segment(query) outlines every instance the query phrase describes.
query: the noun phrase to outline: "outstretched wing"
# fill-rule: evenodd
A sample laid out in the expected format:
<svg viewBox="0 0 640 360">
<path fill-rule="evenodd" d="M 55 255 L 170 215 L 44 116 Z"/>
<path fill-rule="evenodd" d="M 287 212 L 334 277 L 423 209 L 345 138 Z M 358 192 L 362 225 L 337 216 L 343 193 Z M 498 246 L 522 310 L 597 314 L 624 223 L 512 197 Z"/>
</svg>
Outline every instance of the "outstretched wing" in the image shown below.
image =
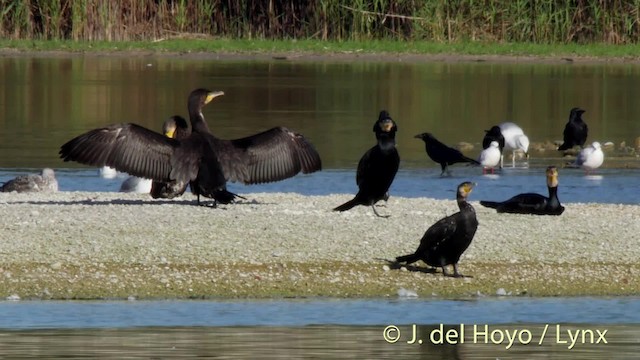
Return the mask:
<svg viewBox="0 0 640 360">
<path fill-rule="evenodd" d="M 76 137 L 61 146 L 59 153 L 61 158 L 65 161 L 75 161 L 88 165 L 100 167 L 106 165 L 135 176 L 161 181 L 168 181 L 172 166 L 171 160 L 175 148 L 179 146 L 179 142 L 135 124 L 123 123 L 92 130 Z"/>
<path fill-rule="evenodd" d="M 294 176 L 299 173 L 309 173 L 321 170 L 321 158 L 311 143 L 302 135 L 283 127 L 276 127 L 271 129 L 248 137 L 232 140 L 224 140 L 216 139 L 213 144 L 219 161 L 223 169 L 227 181 L 237 181 L 247 184 L 254 184 L 278 181 Z"/>
</svg>

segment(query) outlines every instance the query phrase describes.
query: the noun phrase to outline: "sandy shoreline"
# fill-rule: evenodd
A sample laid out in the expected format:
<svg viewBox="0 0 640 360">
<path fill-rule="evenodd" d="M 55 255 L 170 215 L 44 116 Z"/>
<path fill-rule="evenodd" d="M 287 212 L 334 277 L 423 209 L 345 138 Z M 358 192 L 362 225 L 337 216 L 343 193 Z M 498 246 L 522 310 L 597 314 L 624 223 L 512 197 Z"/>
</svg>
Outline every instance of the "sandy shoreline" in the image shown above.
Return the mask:
<svg viewBox="0 0 640 360">
<path fill-rule="evenodd" d="M 0 248 L 0 297 L 59 299 L 80 298 L 173 298 L 319 296 L 343 297 L 364 296 L 396 296 L 399 288 L 414 290 L 422 297 L 495 295 L 500 288 L 513 295 L 549 296 L 562 295 L 631 295 L 639 292 L 640 256 L 640 207 L 631 205 L 569 204 L 562 217 L 543 217 L 497 214 L 474 201 L 480 225 L 474 241 L 460 261 L 460 272 L 474 277 L 455 279 L 420 271 L 390 268 L 385 260 L 414 250 L 427 227 L 443 216 L 456 211 L 456 202 L 421 198 L 415 199 L 393 197 L 379 212 L 393 215 L 388 219 L 375 218 L 369 208 L 361 207 L 345 213 L 336 213 L 329 210 L 347 199 L 349 195 L 305 196 L 294 194 L 244 194 L 248 201 L 215 209 L 192 206 L 192 195 L 173 201 L 153 200 L 143 194 L 61 192 L 53 194 L 0 194 L 0 216 L 3 226 Z M 420 262 L 417 270 L 425 268 Z"/>
<path fill-rule="evenodd" d="M 238 52 L 225 52 L 183 51 L 185 52 L 144 50 L 82 51 L 44 50 L 35 51 L 7 48 L 0 48 L 0 56 L 7 56 L 44 57 L 48 58 L 55 57 L 61 58 L 86 56 L 93 57 L 153 57 L 200 60 L 245 61 L 249 60 L 262 61 L 291 61 L 314 62 L 347 62 L 360 61 L 371 62 L 401 62 L 408 63 L 441 62 L 453 63 L 460 62 L 517 63 L 558 64 L 602 64 L 606 63 L 621 64 L 640 64 L 640 58 L 630 57 L 602 56 L 603 57 L 559 55 L 553 56 L 531 55 L 492 55 L 480 54 L 476 55 L 447 53 L 426 54 L 410 53 L 378 52 L 363 52 L 357 49 L 353 51 L 342 51 L 327 53 L 319 53 L 311 51 L 303 51 L 267 52 L 262 50 Z"/>
</svg>

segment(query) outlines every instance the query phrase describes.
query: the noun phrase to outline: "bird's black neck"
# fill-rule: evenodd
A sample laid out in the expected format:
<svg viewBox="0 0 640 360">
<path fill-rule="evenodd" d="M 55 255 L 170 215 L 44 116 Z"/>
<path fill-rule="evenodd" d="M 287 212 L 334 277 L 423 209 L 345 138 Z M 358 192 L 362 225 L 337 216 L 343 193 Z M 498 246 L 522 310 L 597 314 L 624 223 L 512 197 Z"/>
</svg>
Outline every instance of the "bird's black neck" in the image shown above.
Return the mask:
<svg viewBox="0 0 640 360">
<path fill-rule="evenodd" d="M 473 207 L 466 201 L 466 197 L 462 196 L 463 195 L 458 194 L 456 198 L 460 211 L 469 211 L 473 212 L 475 211 Z"/>
<path fill-rule="evenodd" d="M 395 149 L 396 145 L 395 140 L 395 134 L 393 133 L 381 133 L 376 135 L 378 141 L 378 145 L 382 151 L 390 151 L 394 149 Z"/>
<path fill-rule="evenodd" d="M 549 197 L 549 202 L 548 206 L 554 208 L 558 207 L 560 204 L 557 194 L 557 187 L 548 187 Z"/>
<path fill-rule="evenodd" d="M 211 133 L 204 119 L 204 117 L 200 108 L 195 108 L 189 107 L 189 113 L 192 129 L 192 131 L 197 132 L 202 132 Z"/>
</svg>

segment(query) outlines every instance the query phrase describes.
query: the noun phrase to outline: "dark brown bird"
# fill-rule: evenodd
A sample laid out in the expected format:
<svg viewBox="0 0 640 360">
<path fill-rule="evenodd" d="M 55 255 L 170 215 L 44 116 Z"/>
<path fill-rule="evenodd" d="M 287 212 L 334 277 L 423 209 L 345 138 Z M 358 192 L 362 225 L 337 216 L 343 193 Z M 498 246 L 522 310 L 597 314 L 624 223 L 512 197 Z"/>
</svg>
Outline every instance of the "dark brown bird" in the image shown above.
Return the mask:
<svg viewBox="0 0 640 360">
<path fill-rule="evenodd" d="M 434 267 L 442 267 L 443 275 L 448 276 L 445 266 L 449 265 L 453 265 L 454 272 L 453 277 L 459 277 L 463 276 L 458 272 L 457 264 L 461 256 L 471 243 L 477 230 L 478 224 L 475 211 L 472 205 L 466 201 L 475 184 L 470 182 L 463 182 L 458 186 L 456 198 L 460 211 L 456 213 L 439 220 L 426 231 L 421 240 L 418 249 L 412 254 L 397 257 L 395 261 L 410 264 L 419 260 L 423 261 L 427 264 Z"/>
<path fill-rule="evenodd" d="M 189 96 L 188 106 L 192 132 L 181 139 L 171 138 L 131 123 L 112 125 L 108 127 L 90 131 L 71 140 L 61 147 L 60 154 L 65 161 L 77 161 L 85 164 L 99 166 L 107 165 L 135 176 L 144 177 L 163 182 L 176 181 L 176 185 L 190 183 L 191 190 L 199 199 L 200 195 L 214 199 L 214 207 L 217 202 L 225 204 L 232 202 L 237 195 L 226 191 L 226 181 L 239 181 L 249 185 L 281 180 L 295 175 L 300 172 L 310 173 L 321 169 L 320 157 L 311 144 L 301 135 L 282 127 L 276 127 L 255 135 L 235 140 L 224 140 L 216 138 L 210 131 L 204 119 L 202 108 L 214 98 L 223 95 L 221 91 L 213 92 L 203 89 L 196 89 Z"/>
<path fill-rule="evenodd" d="M 396 148 L 395 137 L 397 130 L 397 126 L 386 110 L 380 112 L 379 117 L 372 129 L 376 133 L 377 144 L 370 149 L 363 155 L 358 164 L 356 179 L 359 190 L 355 197 L 351 200 L 333 209 L 335 211 L 346 211 L 358 205 L 372 206 L 374 212 L 377 216 L 384 217 L 389 217 L 380 215 L 375 208 L 375 203 L 381 200 L 388 198 L 388 190 L 394 179 L 399 167 L 400 159 Z"/>
<path fill-rule="evenodd" d="M 482 206 L 496 209 L 498 213 L 514 213 L 540 215 L 561 215 L 565 208 L 561 205 L 557 195 L 558 187 L 558 169 L 554 166 L 549 166 L 546 171 L 547 184 L 548 190 L 548 197 L 535 193 L 525 193 L 514 196 L 507 200 L 501 202 L 487 201 L 479 201 Z"/>
<path fill-rule="evenodd" d="M 167 198 L 171 199 L 175 197 L 180 196 L 184 193 L 188 184 L 187 182 L 178 182 L 176 179 L 168 182 L 154 181 L 152 182 L 150 194 L 154 199 L 159 198 Z M 185 119 L 178 115 L 168 118 L 163 124 L 163 133 L 166 137 L 181 140 L 186 138 L 192 133 Z"/>
</svg>

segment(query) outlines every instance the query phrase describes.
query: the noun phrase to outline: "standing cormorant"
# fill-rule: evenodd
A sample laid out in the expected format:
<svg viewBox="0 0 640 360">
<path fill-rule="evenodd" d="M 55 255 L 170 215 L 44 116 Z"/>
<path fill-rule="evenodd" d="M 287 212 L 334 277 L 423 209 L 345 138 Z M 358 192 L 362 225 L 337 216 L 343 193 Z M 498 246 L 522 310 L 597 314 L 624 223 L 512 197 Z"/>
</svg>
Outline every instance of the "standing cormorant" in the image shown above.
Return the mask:
<svg viewBox="0 0 640 360">
<path fill-rule="evenodd" d="M 468 247 L 473 239 L 477 229 L 478 225 L 475 211 L 472 205 L 466 201 L 475 184 L 470 182 L 463 182 L 458 186 L 456 198 L 460 211 L 456 213 L 439 220 L 428 229 L 423 236 L 417 249 L 413 254 L 396 257 L 396 262 L 409 264 L 421 260 L 427 264 L 434 267 L 442 267 L 443 275 L 447 276 L 448 274 L 445 268 L 448 265 L 453 265 L 454 272 L 452 276 L 457 277 L 463 276 L 459 272 L 457 266 L 460 257 Z"/>
<path fill-rule="evenodd" d="M 0 187 L 0 192 L 20 192 L 18 193 L 27 192 L 58 192 L 58 183 L 55 177 L 54 169 L 48 168 L 44 168 L 40 174 L 34 174 L 22 175 L 6 182 Z"/>
<path fill-rule="evenodd" d="M 586 111 L 577 107 L 572 109 L 571 108 L 569 120 L 567 123 L 563 132 L 563 144 L 559 146 L 557 150 L 561 151 L 570 149 L 577 145 L 583 147 L 586 141 L 588 134 L 588 126 L 582 119 L 581 115 Z"/>
<path fill-rule="evenodd" d="M 554 166 L 549 166 L 546 171 L 547 184 L 548 190 L 548 197 L 535 193 L 526 193 L 517 195 L 505 201 L 500 202 L 488 201 L 479 201 L 482 206 L 496 209 L 498 213 L 514 213 L 540 215 L 561 215 L 565 208 L 561 205 L 557 195 L 558 187 L 558 169 Z"/>
<path fill-rule="evenodd" d="M 376 134 L 377 144 L 370 149 L 363 155 L 358 164 L 356 179 L 359 190 L 355 197 L 351 200 L 333 209 L 335 211 L 345 211 L 350 209 L 357 205 L 371 206 L 376 215 L 382 217 L 389 217 L 387 216 L 381 216 L 376 210 L 374 204 L 388 196 L 388 190 L 393 181 L 399 167 L 400 159 L 396 148 L 395 137 L 397 126 L 386 110 L 380 112 L 378 120 L 373 126 L 373 130 Z"/>
<path fill-rule="evenodd" d="M 465 156 L 458 150 L 448 146 L 438 140 L 430 133 L 421 133 L 423 134 L 416 135 L 415 138 L 422 139 L 425 143 L 426 152 L 433 161 L 439 163 L 442 171 L 440 176 L 444 176 L 448 171 L 448 166 L 456 163 L 465 162 L 476 164 L 480 162 Z"/>
<path fill-rule="evenodd" d="M 69 141 L 61 147 L 60 154 L 65 161 L 77 161 L 85 164 L 101 166 L 107 165 L 132 175 L 164 182 L 175 181 L 182 183 L 189 182 L 193 193 L 198 197 L 198 205 L 200 195 L 214 199 L 214 205 L 218 202 L 225 204 L 232 202 L 237 195 L 226 191 L 226 181 L 238 181 L 248 184 L 254 184 L 281 180 L 295 175 L 301 171 L 307 173 L 319 170 L 321 166 L 320 157 L 313 147 L 302 135 L 294 133 L 283 127 L 277 127 L 249 137 L 233 140 L 221 140 L 212 135 L 204 119 L 201 108 L 215 97 L 225 94 L 221 91 L 213 92 L 203 89 L 196 89 L 189 96 L 188 106 L 192 132 L 182 140 L 171 138 L 131 123 L 112 125 L 108 127 L 92 130 Z"/>
<path fill-rule="evenodd" d="M 185 192 L 188 182 L 179 182 L 176 180 L 172 180 L 167 182 L 153 181 L 151 185 L 150 195 L 155 199 L 158 198 L 167 198 L 171 199 L 175 197 L 180 196 Z M 169 138 L 181 140 L 189 136 L 191 132 L 186 120 L 180 116 L 172 116 L 163 122 L 163 134 Z"/>
</svg>

